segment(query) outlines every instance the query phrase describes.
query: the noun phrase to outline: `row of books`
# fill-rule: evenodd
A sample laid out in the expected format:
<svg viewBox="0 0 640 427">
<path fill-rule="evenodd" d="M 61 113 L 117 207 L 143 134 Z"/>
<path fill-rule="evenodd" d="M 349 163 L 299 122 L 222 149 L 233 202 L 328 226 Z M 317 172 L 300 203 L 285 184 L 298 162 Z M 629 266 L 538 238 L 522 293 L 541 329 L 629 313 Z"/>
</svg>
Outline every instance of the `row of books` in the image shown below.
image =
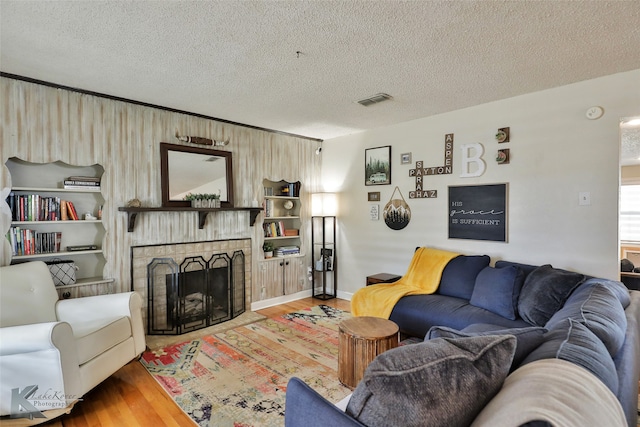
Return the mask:
<svg viewBox="0 0 640 427">
<path fill-rule="evenodd" d="M 279 187 L 277 196 L 299 197 L 300 189 L 301 186 L 299 182 L 294 183 L 290 183 Z M 265 196 L 274 196 L 274 188 L 265 186 L 263 189 Z"/>
<path fill-rule="evenodd" d="M 275 249 L 274 255 L 277 256 L 284 256 L 295 255 L 300 254 L 300 248 L 297 246 L 283 246 Z"/>
<path fill-rule="evenodd" d="M 100 177 L 80 176 L 70 176 L 64 180 L 63 184 L 65 189 L 77 189 L 89 191 L 100 191 Z"/>
<path fill-rule="evenodd" d="M 36 230 L 26 229 L 18 227 L 11 227 L 7 235 L 14 256 L 23 255 L 28 255 L 60 252 L 61 248 L 62 232 L 41 232 Z"/>
<path fill-rule="evenodd" d="M 283 196 L 295 197 L 299 197 L 300 186 L 299 182 L 295 183 L 290 183 L 286 185 L 280 187 L 280 195 Z"/>
<path fill-rule="evenodd" d="M 277 222 L 266 222 L 263 224 L 264 232 L 264 237 L 278 237 L 285 236 L 285 227 L 283 221 Z"/>
<path fill-rule="evenodd" d="M 61 219 L 60 210 L 61 199 L 57 197 L 46 197 L 35 194 L 18 194 L 11 192 L 7 198 L 7 202 L 12 213 L 12 221 L 55 221 Z"/>
<path fill-rule="evenodd" d="M 18 194 L 11 192 L 7 198 L 7 202 L 10 208 L 12 216 L 12 221 L 47 221 L 76 220 L 80 220 L 73 202 L 62 200 L 58 197 L 52 197 L 42 196 L 38 194 Z"/>
</svg>

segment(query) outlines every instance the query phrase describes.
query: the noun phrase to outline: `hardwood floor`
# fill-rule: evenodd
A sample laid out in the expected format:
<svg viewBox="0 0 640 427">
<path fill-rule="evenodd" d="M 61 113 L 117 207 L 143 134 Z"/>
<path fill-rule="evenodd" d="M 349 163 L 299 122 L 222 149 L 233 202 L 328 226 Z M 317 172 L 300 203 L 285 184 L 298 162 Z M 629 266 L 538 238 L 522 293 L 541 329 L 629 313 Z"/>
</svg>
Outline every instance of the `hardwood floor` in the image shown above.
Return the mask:
<svg viewBox="0 0 640 427">
<path fill-rule="evenodd" d="M 58 427 L 78 427 L 90 426 L 94 427 L 121 426 L 134 427 L 163 426 L 187 426 L 195 424 L 171 399 L 139 362 L 132 361 L 84 396 L 83 400 L 77 403 L 70 414 L 62 416 L 40 425 Z M 345 300 L 336 299 L 324 301 L 310 298 L 299 300 L 257 311 L 268 317 L 275 317 L 312 306 L 322 304 L 350 311 L 350 303 Z"/>
</svg>

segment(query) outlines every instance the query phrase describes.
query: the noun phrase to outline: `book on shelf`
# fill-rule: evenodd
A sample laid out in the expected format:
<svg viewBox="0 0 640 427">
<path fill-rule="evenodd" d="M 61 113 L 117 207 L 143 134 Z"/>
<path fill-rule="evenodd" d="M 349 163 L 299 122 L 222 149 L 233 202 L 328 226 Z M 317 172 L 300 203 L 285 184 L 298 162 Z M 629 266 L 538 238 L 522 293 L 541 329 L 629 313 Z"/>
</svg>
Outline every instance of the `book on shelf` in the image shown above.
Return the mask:
<svg viewBox="0 0 640 427">
<path fill-rule="evenodd" d="M 65 181 L 75 181 L 79 182 L 98 183 L 101 181 L 101 177 L 89 176 L 68 176 Z"/>
<path fill-rule="evenodd" d="M 274 201 L 270 199 L 266 199 L 264 202 L 264 214 L 265 218 L 272 217 L 274 216 Z"/>
<path fill-rule="evenodd" d="M 70 176 L 64 180 L 63 184 L 65 189 L 79 189 L 91 191 L 100 191 L 100 185 L 101 179 L 100 177 Z"/>
<path fill-rule="evenodd" d="M 85 191 L 100 192 L 102 188 L 98 185 L 99 186 L 93 186 L 73 185 L 69 185 L 65 184 L 63 189 L 72 190 L 80 190 Z"/>
<path fill-rule="evenodd" d="M 300 254 L 300 248 L 297 246 L 283 246 L 281 247 L 277 247 L 275 250 L 275 256 L 282 256 L 295 255 Z"/>
<path fill-rule="evenodd" d="M 97 250 L 98 249 L 97 245 L 89 244 L 85 245 L 78 245 L 68 246 L 67 245 L 66 250 L 70 252 L 79 251 Z"/>
<path fill-rule="evenodd" d="M 68 185 L 70 186 L 91 187 L 99 187 L 100 185 L 100 181 L 84 181 L 68 180 L 64 180 L 63 184 L 66 186 Z"/>
<path fill-rule="evenodd" d="M 74 204 L 70 201 L 65 201 L 67 208 L 67 214 L 70 220 L 79 220 Z"/>
<path fill-rule="evenodd" d="M 35 230 L 15 226 L 10 228 L 7 237 L 10 243 L 12 250 L 14 256 L 39 254 L 60 252 L 62 237 L 62 232 L 42 232 Z"/>
</svg>

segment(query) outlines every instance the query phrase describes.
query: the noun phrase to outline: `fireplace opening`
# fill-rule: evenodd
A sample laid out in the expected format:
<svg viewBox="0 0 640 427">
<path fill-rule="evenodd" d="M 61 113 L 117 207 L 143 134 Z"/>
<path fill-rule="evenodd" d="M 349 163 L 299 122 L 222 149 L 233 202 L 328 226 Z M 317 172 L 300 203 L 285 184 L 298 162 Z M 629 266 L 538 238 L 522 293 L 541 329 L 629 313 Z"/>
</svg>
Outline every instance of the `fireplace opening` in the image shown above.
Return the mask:
<svg viewBox="0 0 640 427">
<path fill-rule="evenodd" d="M 231 258 L 226 253 L 214 254 L 208 261 L 202 256 L 187 257 L 178 265 L 173 258 L 154 258 L 147 266 L 148 292 L 148 334 L 153 335 L 176 335 L 211 326 L 231 319 L 243 313 L 245 309 L 244 257 L 243 251 L 236 251 Z"/>
</svg>

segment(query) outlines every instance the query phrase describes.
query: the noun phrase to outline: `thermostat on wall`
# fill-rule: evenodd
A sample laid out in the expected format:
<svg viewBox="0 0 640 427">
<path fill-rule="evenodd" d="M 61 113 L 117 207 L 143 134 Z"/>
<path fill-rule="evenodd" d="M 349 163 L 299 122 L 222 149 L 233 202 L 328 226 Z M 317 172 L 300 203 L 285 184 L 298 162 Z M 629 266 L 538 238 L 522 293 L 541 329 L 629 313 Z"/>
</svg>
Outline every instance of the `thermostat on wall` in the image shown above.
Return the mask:
<svg viewBox="0 0 640 427">
<path fill-rule="evenodd" d="M 603 116 L 604 112 L 603 108 L 599 106 L 594 106 L 587 109 L 587 110 L 585 114 L 588 119 L 593 120 L 599 119 L 599 118 Z"/>
</svg>

